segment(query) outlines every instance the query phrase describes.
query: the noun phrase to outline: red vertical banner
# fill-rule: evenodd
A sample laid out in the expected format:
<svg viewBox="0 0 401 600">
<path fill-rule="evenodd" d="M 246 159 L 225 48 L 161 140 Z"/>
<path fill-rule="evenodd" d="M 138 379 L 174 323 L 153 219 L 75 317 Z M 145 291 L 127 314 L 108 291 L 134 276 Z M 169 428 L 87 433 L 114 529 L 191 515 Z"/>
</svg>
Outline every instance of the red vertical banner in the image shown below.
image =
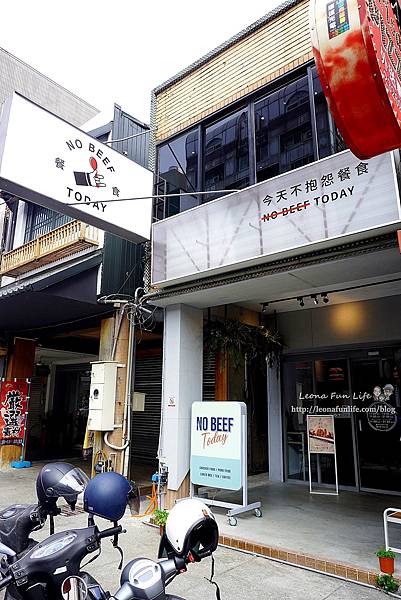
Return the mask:
<svg viewBox="0 0 401 600">
<path fill-rule="evenodd" d="M 27 420 L 29 382 L 25 380 L 15 381 L 5 381 L 1 383 L 0 396 L 0 445 L 23 445 Z"/>
</svg>

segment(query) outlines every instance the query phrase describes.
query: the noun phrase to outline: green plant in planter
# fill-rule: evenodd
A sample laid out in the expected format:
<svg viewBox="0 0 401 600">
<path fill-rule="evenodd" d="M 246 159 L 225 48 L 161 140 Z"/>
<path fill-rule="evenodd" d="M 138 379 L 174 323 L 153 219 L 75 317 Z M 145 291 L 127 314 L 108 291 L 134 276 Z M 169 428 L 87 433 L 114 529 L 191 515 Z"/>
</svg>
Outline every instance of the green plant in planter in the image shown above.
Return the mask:
<svg viewBox="0 0 401 600">
<path fill-rule="evenodd" d="M 399 587 L 399 583 L 394 579 L 392 575 L 384 574 L 382 575 L 378 575 L 376 578 L 376 583 L 377 587 L 387 592 L 395 592 L 397 591 Z"/>
<path fill-rule="evenodd" d="M 169 512 L 165 510 L 156 509 L 153 514 L 155 524 L 164 527 L 166 524 Z"/>
<path fill-rule="evenodd" d="M 383 549 L 379 549 L 376 553 L 376 556 L 379 558 L 395 558 L 395 554 L 393 551 L 387 550 Z"/>
<path fill-rule="evenodd" d="M 228 319 L 223 322 L 218 320 L 211 320 L 205 325 L 204 336 L 204 342 L 206 350 L 210 352 L 220 353 L 224 357 L 226 351 L 234 367 L 239 368 L 241 357 L 246 355 L 249 362 L 259 361 L 262 365 L 267 356 L 270 366 L 277 364 L 283 347 L 283 342 L 279 332 L 272 333 L 270 330 L 263 326 L 251 326 L 232 319 Z"/>
</svg>

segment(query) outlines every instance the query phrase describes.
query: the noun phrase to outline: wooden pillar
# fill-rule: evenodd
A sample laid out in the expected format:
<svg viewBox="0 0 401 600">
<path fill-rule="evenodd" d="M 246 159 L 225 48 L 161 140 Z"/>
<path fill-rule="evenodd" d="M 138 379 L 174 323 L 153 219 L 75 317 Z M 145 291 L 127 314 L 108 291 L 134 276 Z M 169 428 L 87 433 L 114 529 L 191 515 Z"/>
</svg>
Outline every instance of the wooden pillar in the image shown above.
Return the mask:
<svg viewBox="0 0 401 600">
<path fill-rule="evenodd" d="M 15 337 L 7 370 L 6 379 L 8 380 L 16 378 L 30 378 L 34 375 L 35 349 L 36 344 L 35 340 L 20 338 Z M 10 466 L 12 461 L 19 459 L 21 452 L 21 447 L 13 445 L 0 446 L 0 468 L 6 468 Z"/>
<path fill-rule="evenodd" d="M 126 392 L 126 384 L 129 338 L 129 322 L 125 314 L 120 322 L 120 313 L 116 311 L 114 317 L 102 320 L 101 325 L 99 357 L 99 361 L 108 361 L 112 360 L 126 366 L 117 368 L 116 402 L 114 423 L 121 426 L 108 434 L 108 438 L 109 442 L 121 448 L 122 443 L 124 412 Z M 104 432 L 95 432 L 94 439 L 92 472 L 97 461 L 97 452 L 101 450 L 107 458 L 113 453 L 116 455 L 115 470 L 121 473 L 123 452 L 111 449 L 104 441 Z"/>
<path fill-rule="evenodd" d="M 216 354 L 215 369 L 215 401 L 227 401 L 228 399 L 229 388 L 228 383 L 229 368 L 228 363 L 228 355 L 227 351 L 223 352 L 219 352 Z"/>
<path fill-rule="evenodd" d="M 173 507 L 177 500 L 188 498 L 190 495 L 190 475 L 188 474 L 183 481 L 178 490 L 173 490 L 167 489 L 164 501 L 163 509 L 169 510 Z"/>
</svg>

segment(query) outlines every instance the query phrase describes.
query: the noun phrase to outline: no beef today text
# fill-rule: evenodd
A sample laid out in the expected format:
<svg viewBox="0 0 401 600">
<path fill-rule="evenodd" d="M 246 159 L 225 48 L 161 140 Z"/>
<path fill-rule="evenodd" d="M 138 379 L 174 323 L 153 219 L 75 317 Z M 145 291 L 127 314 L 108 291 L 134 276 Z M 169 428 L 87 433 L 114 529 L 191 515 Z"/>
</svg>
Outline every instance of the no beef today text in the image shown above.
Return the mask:
<svg viewBox="0 0 401 600">
<path fill-rule="evenodd" d="M 216 417 L 214 416 L 210 417 L 204 416 L 196 418 L 196 430 L 203 432 L 201 435 L 203 439 L 203 449 L 211 445 L 218 444 L 225 445 L 234 426 L 234 419 L 231 417 Z"/>
<path fill-rule="evenodd" d="M 339 199 L 352 197 L 354 192 L 355 186 L 351 186 L 342 188 L 338 191 L 332 191 L 329 193 L 314 197 L 313 200 L 307 200 L 285 207 L 280 210 L 274 210 L 261 216 L 261 221 L 267 221 L 274 220 L 281 216 L 285 217 L 306 209 L 312 206 L 320 207 L 322 205 L 326 205 L 327 203 L 335 201 Z"/>
<path fill-rule="evenodd" d="M 92 142 L 84 143 L 79 138 L 74 140 L 66 140 L 66 144 L 69 151 L 86 151 L 95 158 L 95 161 L 101 163 L 101 168 L 110 173 L 115 173 L 115 169 L 109 157 L 104 155 L 104 150 L 96 145 Z M 74 199 L 78 202 L 82 202 L 89 205 L 96 210 L 104 212 L 107 207 L 106 203 L 98 201 L 94 202 L 90 196 L 72 188 L 67 186 L 68 199 Z M 96 184 L 88 184 L 95 188 L 97 188 Z M 104 184 L 98 187 L 106 187 L 106 184 Z"/>
</svg>

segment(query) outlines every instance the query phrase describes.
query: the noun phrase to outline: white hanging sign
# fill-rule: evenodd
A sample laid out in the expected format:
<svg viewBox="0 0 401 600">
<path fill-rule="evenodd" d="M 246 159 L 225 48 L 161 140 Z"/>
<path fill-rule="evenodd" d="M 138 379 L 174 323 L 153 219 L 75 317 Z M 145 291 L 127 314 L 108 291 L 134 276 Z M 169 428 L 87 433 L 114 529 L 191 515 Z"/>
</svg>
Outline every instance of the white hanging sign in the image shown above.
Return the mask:
<svg viewBox="0 0 401 600">
<path fill-rule="evenodd" d="M 136 242 L 150 239 L 151 212 L 152 208 L 150 197 L 126 202 L 110 202 L 106 201 L 148 196 L 152 194 L 153 173 L 146 169 L 70 124 L 15 92 L 2 106 L 0 118 L 0 188 L 23 199 L 62 213 Z"/>
</svg>

